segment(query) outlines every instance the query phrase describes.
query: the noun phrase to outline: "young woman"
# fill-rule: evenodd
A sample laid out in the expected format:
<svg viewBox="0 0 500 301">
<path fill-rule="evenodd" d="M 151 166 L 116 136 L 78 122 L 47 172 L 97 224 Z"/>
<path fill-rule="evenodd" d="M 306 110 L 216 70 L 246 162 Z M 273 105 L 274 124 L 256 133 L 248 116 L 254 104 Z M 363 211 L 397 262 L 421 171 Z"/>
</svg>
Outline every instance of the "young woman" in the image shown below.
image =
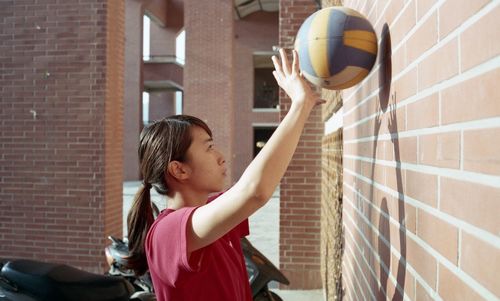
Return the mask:
<svg viewBox="0 0 500 301">
<path fill-rule="evenodd" d="M 226 174 L 225 159 L 214 145 L 211 131 L 203 121 L 195 117 L 178 115 L 158 121 L 146 127 L 141 134 L 139 150 L 140 164 L 144 182 L 136 196 L 128 218 L 130 256 L 129 265 L 139 274 L 150 271 L 158 300 L 179 301 L 189 300 L 248 301 L 252 298 L 239 238 L 249 234 L 247 218 L 267 202 L 284 174 L 296 148 L 305 123 L 315 105 L 322 102 L 312 91 L 299 73 L 298 56 L 294 50 L 292 66 L 282 48 L 279 59 L 273 55 L 274 69 L 273 73 L 279 85 L 288 94 L 292 101 L 289 111 L 265 146 L 247 168 L 237 183 L 225 192 L 209 200 L 209 195 L 222 190 Z M 167 208 L 154 220 L 150 196 L 151 186 L 168 199 Z"/>
</svg>

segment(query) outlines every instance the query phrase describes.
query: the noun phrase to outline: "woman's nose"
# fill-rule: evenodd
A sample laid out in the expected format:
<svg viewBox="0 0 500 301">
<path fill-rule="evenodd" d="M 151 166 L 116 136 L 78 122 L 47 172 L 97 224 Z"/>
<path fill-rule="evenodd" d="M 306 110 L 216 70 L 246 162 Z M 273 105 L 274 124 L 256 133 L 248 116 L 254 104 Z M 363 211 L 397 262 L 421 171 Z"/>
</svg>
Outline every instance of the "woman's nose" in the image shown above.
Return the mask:
<svg viewBox="0 0 500 301">
<path fill-rule="evenodd" d="M 219 151 L 217 151 L 219 156 L 218 159 L 219 164 L 221 165 L 225 163 L 226 162 L 224 158 L 224 155 Z"/>
</svg>

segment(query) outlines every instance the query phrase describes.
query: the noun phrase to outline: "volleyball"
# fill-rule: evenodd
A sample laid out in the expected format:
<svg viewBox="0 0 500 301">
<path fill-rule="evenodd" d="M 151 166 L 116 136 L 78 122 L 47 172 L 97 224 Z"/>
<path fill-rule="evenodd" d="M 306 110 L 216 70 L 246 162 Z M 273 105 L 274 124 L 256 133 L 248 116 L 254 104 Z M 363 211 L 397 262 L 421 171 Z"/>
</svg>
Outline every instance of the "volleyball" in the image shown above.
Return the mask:
<svg viewBox="0 0 500 301">
<path fill-rule="evenodd" d="M 304 77 L 314 85 L 333 90 L 345 89 L 353 86 L 362 81 L 369 73 L 375 62 L 377 54 L 377 38 L 372 25 L 363 15 L 353 9 L 337 6 L 322 9 L 309 16 L 300 27 L 296 37 L 294 47 L 298 52 L 301 70 Z"/>
</svg>

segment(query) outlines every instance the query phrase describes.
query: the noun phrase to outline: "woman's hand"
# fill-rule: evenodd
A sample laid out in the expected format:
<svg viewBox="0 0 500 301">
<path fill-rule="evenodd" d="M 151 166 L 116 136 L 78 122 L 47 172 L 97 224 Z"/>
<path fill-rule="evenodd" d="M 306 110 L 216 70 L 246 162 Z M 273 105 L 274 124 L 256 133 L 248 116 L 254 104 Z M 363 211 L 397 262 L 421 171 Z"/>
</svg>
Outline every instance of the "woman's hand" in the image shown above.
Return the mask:
<svg viewBox="0 0 500 301">
<path fill-rule="evenodd" d="M 272 56 L 272 60 L 274 64 L 275 70 L 273 74 L 278 84 L 287 94 L 291 99 L 293 104 L 304 104 L 310 106 L 311 108 L 318 104 L 326 102 L 319 98 L 317 94 L 312 91 L 309 85 L 302 76 L 299 69 L 299 61 L 297 52 L 293 49 L 293 61 L 291 67 L 284 50 L 282 47 L 279 51 L 281 59 L 281 64 L 276 56 Z"/>
</svg>

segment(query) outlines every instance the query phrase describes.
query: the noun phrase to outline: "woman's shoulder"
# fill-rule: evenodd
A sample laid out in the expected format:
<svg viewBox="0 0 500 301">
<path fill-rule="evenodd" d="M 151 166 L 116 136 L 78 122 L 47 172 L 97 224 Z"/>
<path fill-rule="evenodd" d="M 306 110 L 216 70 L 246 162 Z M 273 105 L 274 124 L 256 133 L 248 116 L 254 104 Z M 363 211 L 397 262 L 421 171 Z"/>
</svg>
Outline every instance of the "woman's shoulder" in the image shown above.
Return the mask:
<svg viewBox="0 0 500 301">
<path fill-rule="evenodd" d="M 184 219 L 186 215 L 190 215 L 196 208 L 197 207 L 181 207 L 183 208 L 175 209 L 171 209 L 169 208 L 162 210 L 155 221 L 155 223 L 158 222 L 174 222 L 180 219 Z"/>
</svg>

